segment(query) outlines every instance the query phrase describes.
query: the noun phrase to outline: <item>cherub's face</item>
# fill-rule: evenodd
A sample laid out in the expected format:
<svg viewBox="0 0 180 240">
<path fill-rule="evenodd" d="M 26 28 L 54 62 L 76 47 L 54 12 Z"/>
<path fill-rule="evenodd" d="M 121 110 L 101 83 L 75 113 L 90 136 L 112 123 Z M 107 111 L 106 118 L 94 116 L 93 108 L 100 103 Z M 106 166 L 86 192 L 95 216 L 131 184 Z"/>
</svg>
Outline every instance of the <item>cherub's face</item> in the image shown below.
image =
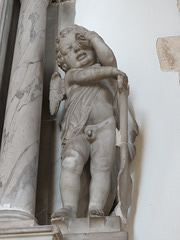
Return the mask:
<svg viewBox="0 0 180 240">
<path fill-rule="evenodd" d="M 93 65 L 96 61 L 96 55 L 94 50 L 87 45 L 82 46 L 82 44 L 76 40 L 76 35 L 73 31 L 66 36 L 66 37 L 61 39 L 60 44 L 60 49 L 62 56 L 63 56 L 66 63 L 70 69 L 75 68 L 80 68 L 87 67 Z"/>
</svg>

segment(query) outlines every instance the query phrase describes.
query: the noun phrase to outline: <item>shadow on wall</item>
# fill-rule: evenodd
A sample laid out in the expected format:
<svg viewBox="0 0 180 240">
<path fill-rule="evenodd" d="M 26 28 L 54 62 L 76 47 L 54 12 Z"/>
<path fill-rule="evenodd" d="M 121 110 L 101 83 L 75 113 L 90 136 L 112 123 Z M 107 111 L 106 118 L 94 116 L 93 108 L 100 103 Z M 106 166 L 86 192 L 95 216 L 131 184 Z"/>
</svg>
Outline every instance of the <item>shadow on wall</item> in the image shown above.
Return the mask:
<svg viewBox="0 0 180 240">
<path fill-rule="evenodd" d="M 57 34 L 58 23 L 57 18 L 58 20 L 58 5 L 49 5 L 47 9 L 46 32 L 45 60 L 44 61 L 44 76 L 43 97 L 42 110 L 41 125 L 40 148 L 39 158 L 38 175 L 37 183 L 36 204 L 36 217 L 40 225 L 48 224 L 49 214 L 51 207 L 49 192 L 50 191 L 51 173 L 52 162 L 54 158 L 54 147 L 55 141 L 54 139 L 56 120 L 50 116 L 49 107 L 49 84 L 51 77 L 52 73 L 56 70 L 55 67 L 55 49 L 54 51 L 55 43 L 55 38 Z"/>
</svg>

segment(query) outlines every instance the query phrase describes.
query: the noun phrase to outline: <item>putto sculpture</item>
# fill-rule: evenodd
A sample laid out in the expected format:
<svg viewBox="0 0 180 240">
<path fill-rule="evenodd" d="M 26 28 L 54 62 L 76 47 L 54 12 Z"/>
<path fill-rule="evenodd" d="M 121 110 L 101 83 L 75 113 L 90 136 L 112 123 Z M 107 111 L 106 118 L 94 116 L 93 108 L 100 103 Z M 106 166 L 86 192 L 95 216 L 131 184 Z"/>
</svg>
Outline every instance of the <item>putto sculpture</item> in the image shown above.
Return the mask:
<svg viewBox="0 0 180 240">
<path fill-rule="evenodd" d="M 50 112 L 53 116 L 57 112 L 61 101 L 65 100 L 65 114 L 61 126 L 61 131 L 62 149 L 61 156 L 62 160 L 60 182 L 60 189 L 63 207 L 52 215 L 52 218 L 69 218 L 85 216 L 101 216 L 110 214 L 113 210 L 113 205 L 117 204 L 121 210 L 121 215 L 123 216 L 122 209 L 123 203 L 117 195 L 121 195 L 120 185 L 117 180 L 118 174 L 123 173 L 125 167 L 122 169 L 119 150 L 116 146 L 119 139 L 119 146 L 124 144 L 127 152 L 127 142 L 123 143 L 118 130 L 120 126 L 119 109 L 119 93 L 124 90 L 128 92 L 127 75 L 118 69 L 115 57 L 112 51 L 98 34 L 76 25 L 73 26 L 62 30 L 56 40 L 56 53 L 58 66 L 66 73 L 64 78 L 56 71 L 52 76 L 50 86 Z M 132 129 L 133 136 L 130 141 L 133 145 L 137 131 Z M 122 194 L 127 195 L 123 190 Z"/>
</svg>

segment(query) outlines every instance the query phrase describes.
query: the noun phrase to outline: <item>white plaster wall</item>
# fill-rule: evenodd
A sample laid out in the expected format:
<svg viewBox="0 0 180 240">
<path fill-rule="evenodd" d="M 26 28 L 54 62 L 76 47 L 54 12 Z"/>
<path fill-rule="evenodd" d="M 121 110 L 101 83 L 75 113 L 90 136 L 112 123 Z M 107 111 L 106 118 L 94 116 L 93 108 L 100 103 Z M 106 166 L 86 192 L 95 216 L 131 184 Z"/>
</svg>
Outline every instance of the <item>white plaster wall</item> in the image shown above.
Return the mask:
<svg viewBox="0 0 180 240">
<path fill-rule="evenodd" d="M 138 0 L 134 1 L 130 0 L 77 0 L 76 9 L 76 18 L 75 22 L 99 33 L 113 50 L 117 58 L 119 68 L 128 74 L 131 90 L 130 101 L 133 105 L 136 117 L 140 130 L 140 135 L 137 140 L 137 155 L 134 163 L 132 167 L 134 182 L 134 187 L 133 204 L 131 208 L 128 230 L 130 234 L 130 240 L 180 240 L 180 87 L 177 73 L 165 73 L 160 70 L 159 64 L 156 52 L 156 41 L 158 37 L 180 35 L 180 14 L 178 11 L 176 0 Z"/>
</svg>

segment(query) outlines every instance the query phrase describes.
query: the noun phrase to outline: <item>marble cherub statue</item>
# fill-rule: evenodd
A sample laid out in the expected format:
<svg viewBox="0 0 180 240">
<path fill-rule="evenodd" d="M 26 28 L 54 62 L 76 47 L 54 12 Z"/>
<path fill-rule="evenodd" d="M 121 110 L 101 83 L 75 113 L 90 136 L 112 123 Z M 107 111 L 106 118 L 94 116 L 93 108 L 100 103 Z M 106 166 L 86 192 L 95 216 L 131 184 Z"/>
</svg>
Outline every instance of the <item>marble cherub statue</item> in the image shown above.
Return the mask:
<svg viewBox="0 0 180 240">
<path fill-rule="evenodd" d="M 62 161 L 60 181 L 60 189 L 63 207 L 52 215 L 53 218 L 76 217 L 78 216 L 80 198 L 82 185 L 82 176 L 85 164 L 89 161 L 90 180 L 89 187 L 86 187 L 89 193 L 88 207 L 87 212 L 87 216 L 103 216 L 105 211 L 107 213 L 104 209 L 110 195 L 111 195 L 111 203 L 108 208 L 110 212 L 116 194 L 110 194 L 112 187 L 112 171 L 116 158 L 116 128 L 118 124 L 116 115 L 117 89 L 117 79 L 118 75 L 125 83 L 127 79 L 126 74 L 117 69 L 117 65 L 115 57 L 112 51 L 98 34 L 76 25 L 62 30 L 56 40 L 56 53 L 58 66 L 66 73 L 63 79 L 58 72 L 54 73 L 51 79 L 50 88 L 50 111 L 53 116 L 56 113 L 62 100 L 65 100 L 65 114 L 61 126 L 62 151 L 61 155 Z"/>
</svg>

